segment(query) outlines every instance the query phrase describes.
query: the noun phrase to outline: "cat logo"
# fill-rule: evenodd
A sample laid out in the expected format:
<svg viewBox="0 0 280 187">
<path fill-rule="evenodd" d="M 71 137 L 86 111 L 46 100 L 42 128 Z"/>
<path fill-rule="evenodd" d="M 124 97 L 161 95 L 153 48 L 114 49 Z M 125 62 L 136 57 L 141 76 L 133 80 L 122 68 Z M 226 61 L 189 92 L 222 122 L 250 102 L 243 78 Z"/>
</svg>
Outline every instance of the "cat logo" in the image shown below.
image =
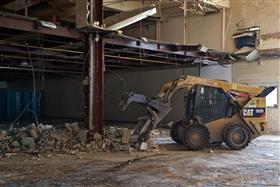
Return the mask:
<svg viewBox="0 0 280 187">
<path fill-rule="evenodd" d="M 259 117 L 263 116 L 264 118 L 265 110 L 266 112 L 265 108 L 244 108 L 242 111 L 242 116 L 245 117 Z"/>
<path fill-rule="evenodd" d="M 254 116 L 254 109 L 244 109 L 243 112 L 243 116 L 245 117 L 249 117 Z"/>
</svg>

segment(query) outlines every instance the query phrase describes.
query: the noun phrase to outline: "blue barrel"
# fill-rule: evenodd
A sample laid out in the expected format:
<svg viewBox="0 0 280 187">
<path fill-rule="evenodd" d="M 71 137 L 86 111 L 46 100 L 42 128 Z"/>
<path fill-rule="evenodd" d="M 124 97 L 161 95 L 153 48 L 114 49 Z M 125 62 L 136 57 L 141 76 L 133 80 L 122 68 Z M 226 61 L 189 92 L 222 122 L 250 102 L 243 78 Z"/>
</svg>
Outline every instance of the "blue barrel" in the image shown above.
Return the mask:
<svg viewBox="0 0 280 187">
<path fill-rule="evenodd" d="M 16 102 L 16 92 L 14 91 L 7 91 L 7 104 L 6 102 L 7 110 L 7 120 L 12 120 L 16 115 L 16 108 L 15 110 L 16 106 L 15 108 Z"/>
<path fill-rule="evenodd" d="M 7 98 L 7 96 L 6 92 L 2 90 L 0 90 L 0 121 L 2 122 L 8 120 L 6 119 L 7 117 L 7 113 L 6 115 L 7 108 L 6 110 L 7 103 L 6 105 L 7 100 L 6 96 Z"/>
<path fill-rule="evenodd" d="M 26 107 L 29 103 L 29 105 L 21 117 L 21 119 L 28 120 L 34 120 L 35 118 L 34 114 L 35 115 L 39 118 L 41 114 L 41 98 L 42 92 L 36 92 L 35 94 L 31 91 L 22 91 L 10 90 L 6 90 L 2 89 L 4 90 L 0 90 L 0 121 L 12 121 L 18 117 L 18 116 Z"/>
</svg>

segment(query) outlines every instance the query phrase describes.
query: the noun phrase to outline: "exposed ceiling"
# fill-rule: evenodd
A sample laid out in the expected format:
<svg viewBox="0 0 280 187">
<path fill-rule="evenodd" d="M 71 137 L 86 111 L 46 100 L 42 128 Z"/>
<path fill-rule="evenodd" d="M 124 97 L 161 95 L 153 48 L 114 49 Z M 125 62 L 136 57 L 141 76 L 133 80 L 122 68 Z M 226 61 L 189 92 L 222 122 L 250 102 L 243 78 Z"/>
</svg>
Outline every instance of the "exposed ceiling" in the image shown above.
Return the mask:
<svg viewBox="0 0 280 187">
<path fill-rule="evenodd" d="M 83 1 L 85 0 L 0 0 L 0 10 L 3 11 L 23 15 L 27 15 L 32 17 L 36 17 L 44 20 L 48 20 L 51 16 L 56 16 L 60 18 L 60 20 L 74 23 L 75 21 L 76 8 L 75 7 L 76 2 Z M 178 7 L 175 11 L 183 12 L 182 8 L 183 0 L 103 0 L 104 8 L 104 16 L 105 18 L 119 12 L 128 11 L 135 9 L 138 9 L 144 6 L 150 5 L 154 5 L 162 9 L 166 9 L 174 7 Z M 205 15 L 219 12 L 220 8 L 229 6 L 229 0 L 187 0 L 187 10 L 189 15 Z"/>
<path fill-rule="evenodd" d="M 84 57 L 88 52 L 84 47 L 84 36 L 80 30 L 63 27 L 58 27 L 55 29 L 51 29 L 40 24 L 37 19 L 29 19 L 9 14 L 1 14 L 0 19 L 0 80 L 10 77 L 10 71 L 30 72 L 25 75 L 30 76 L 31 64 L 39 72 L 62 74 L 80 74 L 82 70 Z M 221 63 L 229 63 L 229 58 L 228 54 L 214 51 L 206 48 L 200 45 L 190 46 L 168 43 L 159 42 L 145 39 L 138 39 L 119 34 L 117 31 L 108 31 L 107 29 L 106 34 L 104 50 L 105 64 L 107 68 L 137 69 L 142 68 L 160 68 L 186 66 L 195 66 L 194 61 L 199 60 L 217 61 Z"/>
<path fill-rule="evenodd" d="M 15 75 L 11 75 L 10 72 L 16 72 L 23 76 L 30 76 L 30 73 L 22 74 L 30 69 L 30 62 L 33 61 L 39 73 L 41 71 L 52 73 L 67 74 L 80 74 L 83 66 L 83 43 L 80 38 L 73 38 L 62 35 L 55 37 L 43 32 L 34 31 L 33 24 L 38 23 L 38 19 L 28 18 L 24 17 L 25 21 L 13 16 L 16 14 L 38 18 L 42 20 L 48 20 L 52 17 L 59 17 L 63 24 L 74 24 L 76 15 L 76 3 L 82 0 L 0 0 L 0 11 L 14 14 L 11 19 L 16 18 L 12 21 L 6 21 L 6 24 L 0 22 L 3 26 L 0 30 L 0 58 L 1 66 L 0 70 L 1 74 L 0 79 L 15 77 Z M 136 40 L 123 37 L 121 38 L 114 36 L 115 39 L 107 38 L 105 46 L 105 55 L 106 67 L 111 68 L 124 68 L 165 67 L 183 65 L 193 66 L 194 60 L 198 58 L 204 60 L 214 60 L 225 59 L 224 54 L 214 53 L 204 54 L 200 54 L 198 48 L 201 46 L 191 46 L 191 50 L 186 46 L 178 46 L 174 44 L 166 44 L 153 41 L 145 41 L 141 39 Z M 104 17 L 112 23 L 120 23 L 127 18 L 133 17 L 134 13 L 141 10 L 145 13 L 146 7 L 159 7 L 160 5 L 161 10 L 168 9 L 173 9 L 182 13 L 181 5 L 183 1 L 175 0 L 160 0 L 161 4 L 153 4 L 160 1 L 146 0 L 104 0 Z M 221 7 L 208 3 L 204 0 L 187 0 L 187 9 L 188 15 L 206 15 L 219 12 Z M 5 26 L 12 22 L 14 25 L 16 20 L 22 25 L 15 29 Z M 8 19 L 6 15 L 2 13 L 4 19 Z M 21 27 L 30 26 L 29 30 Z M 59 33 L 59 28 L 54 30 Z M 113 19 L 112 15 L 119 19 Z M 25 24 L 19 22 L 26 22 Z"/>
</svg>

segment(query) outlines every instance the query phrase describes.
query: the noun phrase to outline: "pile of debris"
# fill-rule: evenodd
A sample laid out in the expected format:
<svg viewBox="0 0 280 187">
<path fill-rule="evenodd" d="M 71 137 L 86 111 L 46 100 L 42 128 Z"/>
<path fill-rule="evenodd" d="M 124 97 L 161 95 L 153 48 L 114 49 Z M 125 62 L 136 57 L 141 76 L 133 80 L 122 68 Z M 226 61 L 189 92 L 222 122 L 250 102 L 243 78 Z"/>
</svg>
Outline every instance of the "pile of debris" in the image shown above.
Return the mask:
<svg viewBox="0 0 280 187">
<path fill-rule="evenodd" d="M 64 126 L 67 127 L 67 132 L 63 132 L 63 133 L 58 130 L 56 130 L 54 126 L 50 125 L 45 125 L 41 124 L 35 125 L 36 124 L 31 124 L 25 127 L 15 128 L 11 128 L 7 131 L 0 131 L 0 153 L 4 154 L 6 153 L 15 152 L 36 153 L 45 151 L 49 150 L 56 151 L 63 151 L 68 149 L 72 150 L 71 149 L 78 144 L 82 145 L 85 144 L 85 140 L 86 136 L 84 135 L 88 132 L 79 129 L 78 123 L 69 124 Z"/>
<path fill-rule="evenodd" d="M 132 135 L 132 131 L 127 128 L 108 127 L 108 128 L 104 130 L 103 136 L 98 133 L 92 133 L 85 129 L 80 128 L 77 122 L 72 123 L 65 123 L 65 128 L 61 129 L 56 129 L 53 125 L 33 124 L 19 128 L 10 128 L 8 131 L 0 130 L 0 155 L 5 155 L 5 153 L 15 153 L 19 152 L 30 153 L 35 153 L 50 152 L 66 154 L 76 154 L 82 152 L 109 152 L 126 151 L 129 153 L 134 152 L 137 150 L 149 150 L 149 144 L 153 145 L 150 148 L 157 148 L 152 143 L 145 142 L 140 145 L 136 145 L 137 137 Z"/>
</svg>

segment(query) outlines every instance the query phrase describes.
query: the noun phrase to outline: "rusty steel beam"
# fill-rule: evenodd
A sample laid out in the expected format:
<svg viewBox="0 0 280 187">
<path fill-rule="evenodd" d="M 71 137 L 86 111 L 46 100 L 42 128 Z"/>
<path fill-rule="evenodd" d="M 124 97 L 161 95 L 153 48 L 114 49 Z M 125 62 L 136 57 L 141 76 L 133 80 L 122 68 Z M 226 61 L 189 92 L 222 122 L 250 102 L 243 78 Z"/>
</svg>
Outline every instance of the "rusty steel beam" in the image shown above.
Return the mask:
<svg viewBox="0 0 280 187">
<path fill-rule="evenodd" d="M 9 14 L 1 14 L 0 17 L 0 27 L 4 28 L 17 30 L 29 32 L 39 33 L 43 34 L 56 36 L 74 39 L 80 40 L 83 38 L 81 33 L 79 30 L 73 29 L 69 29 L 65 27 L 61 27 L 59 26 L 58 25 L 56 29 L 53 29 L 41 26 L 39 20 L 35 19 L 24 19 L 24 17 L 18 16 L 13 16 Z"/>
<path fill-rule="evenodd" d="M 146 41 L 139 39 L 123 35 L 119 35 L 116 33 L 110 33 L 104 40 L 105 45 L 114 45 L 139 49 L 144 50 L 148 50 L 157 52 L 161 52 L 169 54 L 182 55 L 182 58 L 192 57 L 206 57 L 211 60 L 224 61 L 226 53 L 223 53 L 212 51 L 208 53 L 200 53 L 199 51 L 200 45 L 189 46 L 171 43 L 167 43 L 150 40 Z M 0 13 L 0 28 L 4 28 L 16 30 L 21 31 L 39 33 L 54 36 L 66 38 L 73 39 L 80 41 L 84 40 L 84 36 L 82 32 L 76 29 L 69 29 L 65 27 L 61 27 L 59 26 L 55 29 L 48 28 L 41 26 L 39 20 L 36 18 L 29 18 L 10 14 L 6 14 Z M 95 15 L 99 14 L 95 11 Z M 98 1 L 95 2 L 98 4 Z"/>
<path fill-rule="evenodd" d="M 199 49 L 200 45 L 187 46 L 181 45 L 173 44 L 158 42 L 152 40 L 146 41 L 139 39 L 123 35 L 121 36 L 116 36 L 109 38 L 105 38 L 105 43 L 109 45 L 115 45 L 140 49 L 145 50 L 149 50 L 159 52 L 169 53 L 181 55 L 185 55 L 194 56 L 198 54 L 196 53 Z"/>
<path fill-rule="evenodd" d="M 93 68 L 93 86 L 93 99 L 93 110 L 91 115 L 93 115 L 93 123 L 94 131 L 103 134 L 103 115 L 104 85 L 104 55 L 103 57 L 104 49 L 104 45 L 102 36 L 101 36 L 97 38 L 100 38 L 94 40 L 93 53 L 94 56 L 93 61 L 93 66 L 90 68 Z M 103 0 L 96 0 L 94 1 L 93 12 L 93 18 L 95 22 L 99 22 L 99 25 L 102 25 L 103 21 Z"/>
</svg>

